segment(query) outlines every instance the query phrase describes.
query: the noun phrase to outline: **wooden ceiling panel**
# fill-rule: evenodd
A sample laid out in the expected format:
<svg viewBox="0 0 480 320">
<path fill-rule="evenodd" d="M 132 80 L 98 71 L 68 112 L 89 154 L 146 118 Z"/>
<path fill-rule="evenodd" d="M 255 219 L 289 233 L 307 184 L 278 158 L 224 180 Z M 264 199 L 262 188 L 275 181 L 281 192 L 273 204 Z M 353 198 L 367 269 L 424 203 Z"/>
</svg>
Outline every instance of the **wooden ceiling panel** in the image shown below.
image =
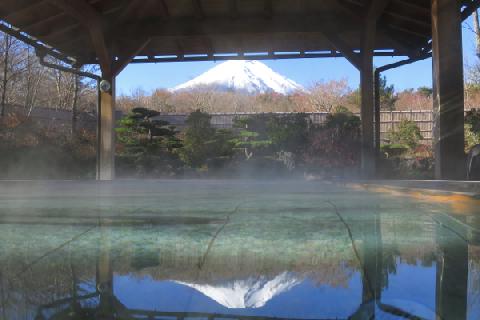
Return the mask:
<svg viewBox="0 0 480 320">
<path fill-rule="evenodd" d="M 47 2 L 43 1 L 40 1 L 33 4 L 27 5 L 29 4 L 23 6 L 17 10 L 11 12 L 7 15 L 1 18 L 8 21 L 15 25 L 23 25 L 27 24 L 32 21 L 37 21 L 45 19 L 49 16 L 49 8 L 45 8 Z"/>
<path fill-rule="evenodd" d="M 193 0 L 165 0 L 165 2 L 168 7 L 170 13 L 172 17 L 190 17 L 194 16 L 194 7 L 192 3 Z"/>
<path fill-rule="evenodd" d="M 200 5 L 204 12 L 207 17 L 212 17 L 227 16 L 229 15 L 230 3 L 234 2 L 238 7 L 238 0 L 233 1 L 217 0 L 211 0 L 207 1 L 200 1 Z"/>
<path fill-rule="evenodd" d="M 327 51 L 332 49 L 331 38 L 340 37 L 351 48 L 358 48 L 369 2 L 369 0 L 156 0 L 0 0 L 0 17 L 20 30 L 61 51 L 65 55 L 84 59 L 92 56 L 95 51 L 91 40 L 92 32 L 100 32 L 103 44 L 97 38 L 95 43 L 116 54 L 125 54 L 126 49 L 140 39 L 152 38 L 151 42 L 141 51 L 142 55 L 156 56 L 162 55 L 206 54 L 210 57 L 217 53 L 280 51 Z M 430 0 L 390 0 L 389 4 L 380 15 L 376 50 L 396 50 L 396 54 L 417 51 L 427 46 L 431 36 Z M 472 4 L 472 0 L 464 0 L 464 4 Z M 95 28 L 91 28 L 91 21 L 95 24 Z M 65 10 L 69 6 L 74 10 Z"/>
<path fill-rule="evenodd" d="M 238 5 L 238 10 L 241 15 L 249 16 L 250 15 L 256 16 L 263 15 L 266 10 L 267 12 L 271 6 L 272 8 L 272 2 L 279 1 L 277 0 L 239 0 L 237 1 Z"/>
</svg>

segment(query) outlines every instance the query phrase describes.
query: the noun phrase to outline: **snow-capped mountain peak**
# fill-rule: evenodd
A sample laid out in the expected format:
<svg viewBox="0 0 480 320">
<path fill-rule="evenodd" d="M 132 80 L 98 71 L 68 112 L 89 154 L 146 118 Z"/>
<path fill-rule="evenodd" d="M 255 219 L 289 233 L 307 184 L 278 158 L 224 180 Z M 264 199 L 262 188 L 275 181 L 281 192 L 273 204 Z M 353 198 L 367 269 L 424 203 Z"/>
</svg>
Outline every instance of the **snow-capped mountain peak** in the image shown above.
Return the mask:
<svg viewBox="0 0 480 320">
<path fill-rule="evenodd" d="M 194 289 L 200 292 L 224 306 L 228 308 L 258 308 L 262 307 L 275 296 L 288 291 L 302 281 L 294 276 L 290 273 L 284 272 L 273 278 L 269 279 L 265 277 L 253 278 L 249 278 L 245 280 L 235 280 L 219 285 L 205 285 L 177 282 Z"/>
<path fill-rule="evenodd" d="M 179 85 L 171 90 L 174 91 L 189 90 L 198 88 L 207 87 L 222 91 L 236 91 L 245 92 L 251 94 L 274 92 L 286 95 L 296 91 L 303 90 L 303 87 L 295 82 L 277 73 L 267 66 L 259 61 L 241 60 L 232 60 L 220 64 L 197 77 L 183 84 Z"/>
</svg>

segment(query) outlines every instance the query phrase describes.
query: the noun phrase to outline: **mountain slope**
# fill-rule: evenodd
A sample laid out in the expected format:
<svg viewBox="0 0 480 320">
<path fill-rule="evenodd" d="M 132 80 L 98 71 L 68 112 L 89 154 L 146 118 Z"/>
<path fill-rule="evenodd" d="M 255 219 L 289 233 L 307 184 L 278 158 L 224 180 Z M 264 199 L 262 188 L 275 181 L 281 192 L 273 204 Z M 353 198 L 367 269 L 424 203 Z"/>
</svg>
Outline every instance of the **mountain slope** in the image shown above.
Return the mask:
<svg viewBox="0 0 480 320">
<path fill-rule="evenodd" d="M 247 61 L 240 60 L 236 61 L 228 61 L 218 65 L 197 77 L 172 89 L 174 91 L 189 90 L 204 87 L 211 87 L 217 90 L 224 91 L 236 91 L 245 92 L 251 94 L 274 92 L 286 95 L 299 90 L 303 90 L 302 86 L 291 80 L 277 73 L 264 64 L 258 61 Z"/>
<path fill-rule="evenodd" d="M 302 281 L 289 273 L 285 272 L 271 279 L 265 277 L 253 278 L 249 278 L 245 280 L 236 280 L 219 285 L 205 285 L 177 282 L 194 289 L 200 292 L 214 300 L 220 304 L 228 308 L 259 308 L 263 306 L 274 297 L 289 290 Z"/>
</svg>

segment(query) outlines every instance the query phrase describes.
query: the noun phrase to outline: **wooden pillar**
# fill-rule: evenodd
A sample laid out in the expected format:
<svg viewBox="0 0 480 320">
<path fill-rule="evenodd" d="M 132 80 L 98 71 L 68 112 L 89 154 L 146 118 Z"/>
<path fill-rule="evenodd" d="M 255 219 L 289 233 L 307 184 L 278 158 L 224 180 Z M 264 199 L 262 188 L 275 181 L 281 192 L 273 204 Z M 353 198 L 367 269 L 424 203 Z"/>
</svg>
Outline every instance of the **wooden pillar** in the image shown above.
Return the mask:
<svg viewBox="0 0 480 320">
<path fill-rule="evenodd" d="M 113 180 L 115 177 L 115 120 L 115 79 L 114 75 L 109 77 L 104 77 L 100 85 L 98 104 L 98 147 L 97 153 L 98 157 L 97 166 L 97 180 Z M 110 88 L 107 88 L 108 84 L 110 84 Z"/>
<path fill-rule="evenodd" d="M 374 112 L 374 80 L 373 57 L 374 42 L 376 29 L 376 22 L 368 22 L 364 34 L 362 41 L 360 73 L 361 103 L 362 140 L 361 163 L 362 174 L 364 178 L 373 178 L 376 170 L 376 163 L 374 154 L 374 128 L 373 124 Z"/>
<path fill-rule="evenodd" d="M 465 179 L 466 174 L 465 165 L 464 140 L 464 90 L 461 21 L 461 2 L 457 0 L 432 0 L 432 42 L 433 56 L 434 126 L 435 174 L 436 179 Z"/>
<path fill-rule="evenodd" d="M 100 89 L 99 91 L 98 130 L 97 171 L 97 180 L 111 180 L 115 179 L 115 124 L 115 83 L 116 77 L 131 61 L 138 54 L 150 43 L 150 38 L 145 38 L 141 37 L 138 41 L 135 46 L 126 49 L 127 54 L 116 59 L 111 56 L 106 45 L 99 45 L 97 52 L 102 72 L 102 80 L 99 85 Z M 98 36 L 102 35 L 102 30 L 95 30 L 93 36 Z M 96 40 L 102 44 L 104 41 L 103 36 Z"/>
</svg>

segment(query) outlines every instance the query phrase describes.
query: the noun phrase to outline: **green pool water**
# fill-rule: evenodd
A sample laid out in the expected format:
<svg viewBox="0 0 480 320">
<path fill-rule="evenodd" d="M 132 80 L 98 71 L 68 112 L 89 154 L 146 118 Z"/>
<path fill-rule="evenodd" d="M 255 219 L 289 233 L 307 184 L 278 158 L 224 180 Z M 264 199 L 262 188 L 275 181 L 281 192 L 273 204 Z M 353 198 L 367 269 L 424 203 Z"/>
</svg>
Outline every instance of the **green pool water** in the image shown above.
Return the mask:
<svg viewBox="0 0 480 320">
<path fill-rule="evenodd" d="M 403 190 L 347 184 L 298 181 L 271 181 L 265 182 L 212 180 L 208 181 L 121 181 L 113 183 L 78 182 L 0 182 L 0 319 L 288 319 L 480 319 L 480 200 L 473 196 L 418 190 Z"/>
</svg>

